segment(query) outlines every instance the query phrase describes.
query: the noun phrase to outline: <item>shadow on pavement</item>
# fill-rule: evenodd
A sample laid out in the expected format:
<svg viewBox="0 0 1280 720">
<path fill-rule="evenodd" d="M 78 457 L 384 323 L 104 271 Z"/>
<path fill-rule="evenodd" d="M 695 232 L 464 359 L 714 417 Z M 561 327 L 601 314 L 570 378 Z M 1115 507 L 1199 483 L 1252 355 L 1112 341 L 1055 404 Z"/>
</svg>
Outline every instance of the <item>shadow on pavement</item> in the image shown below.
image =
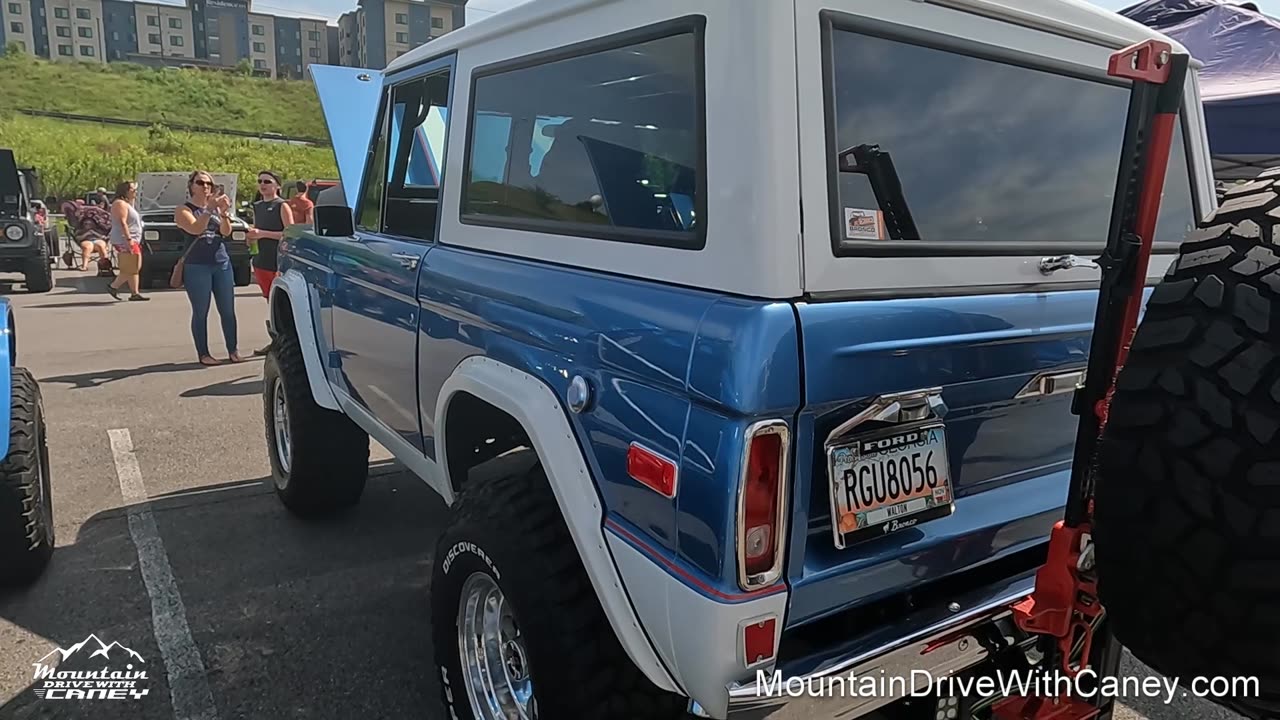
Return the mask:
<svg viewBox="0 0 1280 720">
<path fill-rule="evenodd" d="M 61 303 L 53 303 L 34 305 L 26 305 L 23 309 L 56 308 L 71 308 L 94 307 L 100 307 L 113 305 L 123 301 L 118 301 L 104 294 L 105 299 L 101 301 L 88 301 Z"/>
<path fill-rule="evenodd" d="M 231 380 L 223 381 L 206 386 L 187 390 L 179 394 L 183 398 L 206 397 L 225 397 L 262 395 L 262 379 L 260 375 L 253 375 Z"/>
<path fill-rule="evenodd" d="M 206 367 L 197 362 L 193 361 L 182 363 L 163 363 L 131 368 L 125 368 L 38 378 L 39 382 L 60 383 L 72 385 L 73 389 L 94 388 L 111 382 L 142 375 L 199 370 Z"/>
<path fill-rule="evenodd" d="M 151 498 L 150 506 L 205 673 L 219 718 L 296 718 L 344 720 L 354 717 L 443 717 L 431 654 L 427 597 L 434 543 L 446 511 L 425 483 L 390 462 L 373 466 L 361 504 L 346 513 L 320 522 L 300 520 L 287 512 L 275 497 L 268 478 L 201 487 Z M 0 591 L 0 619 L 40 637 L 4 650 L 18 668 L 95 635 L 106 645 L 116 641 L 138 653 L 148 674 L 149 695 L 137 700 L 41 700 L 34 691 L 44 684 L 33 680 L 0 707 L 0 718 L 18 720 L 57 717 L 158 720 L 174 718 L 163 660 L 152 627 L 153 606 L 140 573 L 138 554 L 130 533 L 128 507 L 98 513 L 83 524 L 73 544 L 59 546 L 44 577 L 23 591 Z M 98 669 L 104 663 L 77 661 L 78 653 L 58 669 Z"/>
</svg>

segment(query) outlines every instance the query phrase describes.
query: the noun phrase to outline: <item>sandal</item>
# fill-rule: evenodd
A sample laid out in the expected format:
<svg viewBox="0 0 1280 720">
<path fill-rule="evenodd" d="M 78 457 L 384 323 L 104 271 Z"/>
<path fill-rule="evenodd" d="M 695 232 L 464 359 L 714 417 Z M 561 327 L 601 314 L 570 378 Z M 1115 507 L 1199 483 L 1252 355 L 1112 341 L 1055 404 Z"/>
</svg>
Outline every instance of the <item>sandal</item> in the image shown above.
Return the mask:
<svg viewBox="0 0 1280 720">
<path fill-rule="evenodd" d="M 223 362 L 211 356 L 202 356 L 199 360 L 200 364 L 207 366 L 214 366 L 221 365 Z"/>
<path fill-rule="evenodd" d="M 231 363 L 241 363 L 245 360 L 239 356 L 238 352 L 236 353 L 230 353 L 228 358 Z"/>
</svg>

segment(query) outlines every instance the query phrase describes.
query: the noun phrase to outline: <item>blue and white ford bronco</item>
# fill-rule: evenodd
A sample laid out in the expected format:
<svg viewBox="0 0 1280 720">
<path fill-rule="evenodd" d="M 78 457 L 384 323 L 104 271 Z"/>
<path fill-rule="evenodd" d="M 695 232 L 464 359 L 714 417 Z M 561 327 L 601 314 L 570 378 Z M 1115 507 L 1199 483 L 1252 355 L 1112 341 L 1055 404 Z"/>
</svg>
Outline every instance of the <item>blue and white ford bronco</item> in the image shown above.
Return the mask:
<svg viewBox="0 0 1280 720">
<path fill-rule="evenodd" d="M 904 698 L 939 678 L 1028 660 L 1007 608 L 1030 593 L 1052 523 L 1061 518 L 1076 428 L 1070 401 L 1085 366 L 1100 272 L 1092 262 L 1106 238 L 1130 92 L 1105 72 L 1111 52 L 1157 34 L 1079 0 L 535 0 L 404 54 L 383 71 L 312 66 L 342 178 L 337 202 L 318 204 L 313 226 L 289 228 L 269 301 L 272 347 L 265 366 L 265 423 L 277 493 L 292 512 L 321 514 L 357 503 L 366 480 L 371 437 L 433 488 L 452 509 L 435 554 L 429 598 L 440 687 L 451 718 L 861 717 L 880 712 L 979 717 L 995 698 Z M 1217 207 L 1195 71 L 1189 75 L 1149 275 L 1153 285 L 1171 267 L 1184 235 Z M 833 677 L 897 676 L 878 693 L 785 693 Z M 886 213 L 885 204 L 905 202 L 911 213 Z"/>
</svg>

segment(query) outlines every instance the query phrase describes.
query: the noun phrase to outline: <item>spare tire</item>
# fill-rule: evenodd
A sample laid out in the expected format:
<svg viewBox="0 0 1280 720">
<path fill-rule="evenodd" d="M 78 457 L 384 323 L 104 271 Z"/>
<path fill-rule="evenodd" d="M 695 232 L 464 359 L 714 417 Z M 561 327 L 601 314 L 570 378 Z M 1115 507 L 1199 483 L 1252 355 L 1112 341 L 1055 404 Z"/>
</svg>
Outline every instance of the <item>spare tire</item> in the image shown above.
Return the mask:
<svg viewBox="0 0 1280 720">
<path fill-rule="evenodd" d="M 1153 292 L 1117 385 L 1100 447 L 1094 513 L 1094 537 L 1100 596 L 1116 636 L 1135 656 L 1163 674 L 1190 683 L 1194 677 L 1258 677 L 1260 696 L 1224 698 L 1217 701 L 1253 718 L 1280 718 L 1280 255 L 1273 243 L 1273 227 L 1280 222 L 1280 167 L 1247 184 L 1229 188 L 1215 216 L 1187 238 L 1176 263 Z"/>
</svg>

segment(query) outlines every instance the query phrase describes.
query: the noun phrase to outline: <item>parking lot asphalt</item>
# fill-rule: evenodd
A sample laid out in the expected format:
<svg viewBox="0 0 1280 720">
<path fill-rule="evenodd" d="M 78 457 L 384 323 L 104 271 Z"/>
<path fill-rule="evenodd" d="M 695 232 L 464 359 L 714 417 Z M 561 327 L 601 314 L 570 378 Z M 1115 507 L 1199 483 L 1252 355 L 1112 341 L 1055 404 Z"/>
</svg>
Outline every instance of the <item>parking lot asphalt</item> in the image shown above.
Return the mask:
<svg viewBox="0 0 1280 720">
<path fill-rule="evenodd" d="M 434 674 L 427 609 L 432 548 L 446 509 L 424 484 L 402 470 L 375 446 L 371 479 L 360 506 L 341 518 L 320 522 L 297 521 L 277 502 L 270 487 L 261 402 L 261 359 L 209 369 L 196 364 L 188 329 L 189 309 L 182 291 L 152 290 L 149 303 L 116 302 L 102 291 L 106 280 L 61 270 L 53 293 L 35 295 L 0 286 L 13 301 L 18 331 L 18 359 L 40 382 L 48 424 L 57 548 L 48 571 L 32 588 L 0 592 L 0 720 L 37 718 L 248 719 L 444 718 Z M 44 700 L 33 691 L 33 664 L 57 647 L 68 648 L 90 635 L 134 649 L 147 673 L 147 695 L 137 700 Z M 1183 720 L 1237 717 L 1203 701 L 1179 698 L 1171 706 L 1152 700 L 1130 701 L 1117 719 Z M 246 355 L 266 343 L 265 304 L 254 288 L 239 288 L 237 299 L 241 351 Z M 225 358 L 214 312 L 209 337 L 215 354 Z M 1129 661 L 1125 671 L 1144 675 L 1148 671 Z"/>
</svg>

